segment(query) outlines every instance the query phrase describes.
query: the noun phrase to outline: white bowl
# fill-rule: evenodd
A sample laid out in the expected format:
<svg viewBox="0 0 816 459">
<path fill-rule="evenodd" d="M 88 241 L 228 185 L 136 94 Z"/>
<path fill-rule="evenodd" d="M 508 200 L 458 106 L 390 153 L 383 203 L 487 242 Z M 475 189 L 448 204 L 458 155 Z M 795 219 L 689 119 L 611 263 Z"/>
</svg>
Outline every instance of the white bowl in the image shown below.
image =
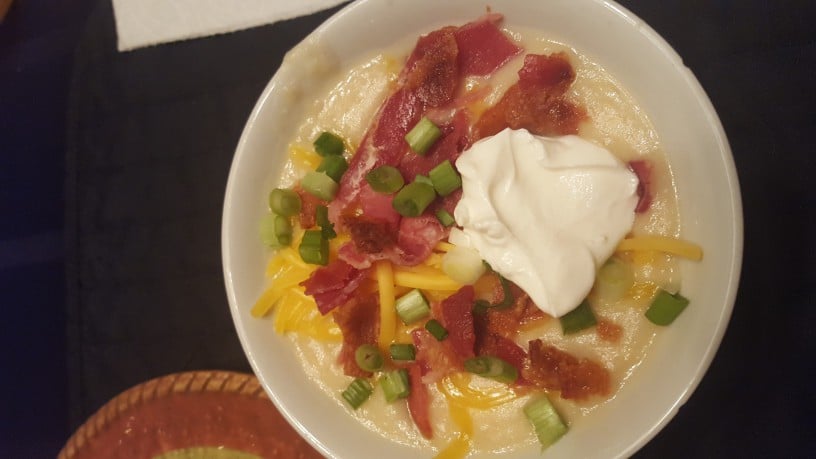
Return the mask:
<svg viewBox="0 0 816 459">
<path fill-rule="evenodd" d="M 649 116 L 670 159 L 677 182 L 683 237 L 701 244 L 706 254 L 703 263 L 683 265 L 683 291 L 693 302 L 680 318 L 659 334 L 642 366 L 612 401 L 572 428 L 571 432 L 548 450 L 546 457 L 618 457 L 632 454 L 667 424 L 697 386 L 710 363 L 723 336 L 734 303 L 742 256 L 742 214 L 739 189 L 730 149 L 716 113 L 700 85 L 681 59 L 657 33 L 626 9 L 610 1 L 594 0 L 416 0 L 399 2 L 391 0 L 364 0 L 349 4 L 306 38 L 323 44 L 341 63 L 444 25 L 465 23 L 483 14 L 487 5 L 506 16 L 504 25 L 532 27 L 579 50 L 610 72 L 633 96 Z M 288 139 L 293 137 L 303 109 L 297 102 L 298 89 L 306 89 L 311 70 L 284 62 L 262 94 L 244 130 L 231 167 L 223 210 L 222 249 L 224 274 L 231 311 L 241 342 L 253 369 L 279 410 L 307 440 L 328 457 L 348 458 L 389 457 L 394 459 L 416 457 L 415 450 L 391 442 L 366 429 L 307 379 L 287 340 L 273 332 L 269 321 L 251 318 L 249 310 L 264 286 L 263 274 L 266 254 L 258 242 L 257 227 L 266 209 L 265 196 L 283 163 Z M 531 447 L 518 453 L 521 457 L 540 457 L 540 449 Z"/>
</svg>

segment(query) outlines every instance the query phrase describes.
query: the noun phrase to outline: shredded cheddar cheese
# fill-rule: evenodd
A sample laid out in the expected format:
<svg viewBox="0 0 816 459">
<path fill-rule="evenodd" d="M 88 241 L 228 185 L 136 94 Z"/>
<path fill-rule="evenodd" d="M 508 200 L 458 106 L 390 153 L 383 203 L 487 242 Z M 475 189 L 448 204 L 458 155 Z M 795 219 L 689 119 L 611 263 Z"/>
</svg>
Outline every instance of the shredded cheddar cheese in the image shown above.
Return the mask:
<svg viewBox="0 0 816 459">
<path fill-rule="evenodd" d="M 679 256 L 695 261 L 700 261 L 703 257 L 703 250 L 699 245 L 677 238 L 662 236 L 650 236 L 637 236 L 625 239 L 618 244 L 616 251 L 622 252 L 631 251 L 657 251 Z"/>
<path fill-rule="evenodd" d="M 315 170 L 320 165 L 321 161 L 320 156 L 310 149 L 296 144 L 291 144 L 289 147 L 289 157 L 293 165 L 296 169 L 309 170 Z"/>
<path fill-rule="evenodd" d="M 387 260 L 382 260 L 376 263 L 375 272 L 379 291 L 380 315 L 380 325 L 378 341 L 379 347 L 385 352 L 394 339 L 396 326 L 396 320 L 394 275 L 391 262 Z"/>
</svg>

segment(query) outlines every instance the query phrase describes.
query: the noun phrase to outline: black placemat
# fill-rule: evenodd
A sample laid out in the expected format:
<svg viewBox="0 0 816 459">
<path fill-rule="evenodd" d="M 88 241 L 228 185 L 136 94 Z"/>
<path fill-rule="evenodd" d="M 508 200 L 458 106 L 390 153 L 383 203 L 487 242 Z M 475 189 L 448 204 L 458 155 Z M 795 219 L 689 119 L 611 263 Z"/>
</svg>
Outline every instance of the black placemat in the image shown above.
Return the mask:
<svg viewBox="0 0 816 459">
<path fill-rule="evenodd" d="M 229 314 L 221 268 L 220 226 L 224 192 L 232 156 L 243 127 L 258 96 L 279 65 L 284 53 L 336 10 L 235 33 L 120 53 L 116 51 L 116 37 L 110 1 L 99 1 L 76 51 L 68 119 L 67 196 L 68 327 L 71 424 L 75 427 L 115 394 L 147 379 L 174 372 L 203 369 L 250 371 Z"/>
</svg>

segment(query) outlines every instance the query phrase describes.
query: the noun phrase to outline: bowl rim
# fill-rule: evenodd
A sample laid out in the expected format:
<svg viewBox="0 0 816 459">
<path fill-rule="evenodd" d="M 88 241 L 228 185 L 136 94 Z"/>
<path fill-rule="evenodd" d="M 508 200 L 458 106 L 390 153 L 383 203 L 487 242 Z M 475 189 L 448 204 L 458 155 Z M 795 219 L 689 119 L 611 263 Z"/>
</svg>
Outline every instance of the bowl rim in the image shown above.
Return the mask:
<svg viewBox="0 0 816 459">
<path fill-rule="evenodd" d="M 727 278 L 728 282 L 724 297 L 725 303 L 717 320 L 716 332 L 710 336 L 703 355 L 683 391 L 677 394 L 674 402 L 642 435 L 619 455 L 626 456 L 633 454 L 651 440 L 669 423 L 698 387 L 714 359 L 727 329 L 736 299 L 742 265 L 744 239 L 743 212 L 739 182 L 732 152 L 722 123 L 710 99 L 694 74 L 683 62 L 680 56 L 663 37 L 644 21 L 628 9 L 612 0 L 585 0 L 610 10 L 621 19 L 629 23 L 664 56 L 678 72 L 703 109 L 718 143 L 720 156 L 724 166 L 725 180 L 730 193 L 727 200 L 734 217 L 732 222 L 730 256 Z M 261 372 L 250 344 L 246 328 L 241 326 L 241 317 L 231 270 L 232 260 L 229 244 L 231 238 L 229 225 L 233 212 L 233 195 L 237 172 L 245 158 L 244 151 L 261 112 L 265 109 L 268 100 L 280 82 L 281 69 L 286 61 L 284 60 L 266 85 L 253 108 L 241 134 L 231 165 L 227 182 L 223 207 L 221 230 L 222 264 L 226 291 L 233 321 L 243 349 L 253 370 L 270 398 L 285 418 L 310 444 L 327 457 L 333 457 L 332 451 L 311 432 L 287 409 L 285 401 L 270 389 L 265 375 Z M 377 0 L 356 0 L 342 8 L 306 36 L 300 43 L 315 39 L 357 9 Z M 496 10 L 501 8 L 501 2 L 495 2 Z"/>
</svg>

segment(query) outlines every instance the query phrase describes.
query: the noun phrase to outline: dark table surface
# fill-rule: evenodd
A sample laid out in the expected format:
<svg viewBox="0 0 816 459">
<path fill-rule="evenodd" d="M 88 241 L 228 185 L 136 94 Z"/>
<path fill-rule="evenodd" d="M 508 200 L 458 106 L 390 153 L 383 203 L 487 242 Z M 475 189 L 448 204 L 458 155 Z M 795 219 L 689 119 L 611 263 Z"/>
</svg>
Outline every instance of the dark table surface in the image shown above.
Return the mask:
<svg viewBox="0 0 816 459">
<path fill-rule="evenodd" d="M 249 370 L 229 316 L 220 264 L 220 214 L 230 161 L 246 117 L 286 51 L 330 15 L 331 11 L 231 34 L 117 54 L 109 0 L 19 0 L 0 27 L 0 287 L 4 311 L 1 332 L 0 457 L 53 457 L 73 430 L 111 397 L 140 382 L 172 372 L 200 369 Z M 698 78 L 719 113 L 733 151 L 742 189 L 745 230 L 743 274 L 732 319 L 717 356 L 696 392 L 668 426 L 638 453 L 638 457 L 800 457 L 816 455 L 814 381 L 815 259 L 814 249 L 816 193 L 813 186 L 816 116 L 816 5 L 813 1 L 633 0 L 620 2 L 651 25 L 674 47 Z"/>
</svg>

